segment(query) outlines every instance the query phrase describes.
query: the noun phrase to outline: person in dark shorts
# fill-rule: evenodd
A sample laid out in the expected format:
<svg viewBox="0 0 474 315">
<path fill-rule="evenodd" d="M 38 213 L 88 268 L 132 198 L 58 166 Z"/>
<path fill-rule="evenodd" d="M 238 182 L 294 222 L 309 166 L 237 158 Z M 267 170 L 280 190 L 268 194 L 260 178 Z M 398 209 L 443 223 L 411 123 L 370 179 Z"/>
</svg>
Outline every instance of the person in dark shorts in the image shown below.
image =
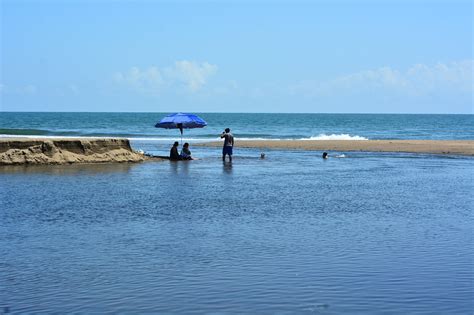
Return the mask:
<svg viewBox="0 0 474 315">
<path fill-rule="evenodd" d="M 234 138 L 232 134 L 230 133 L 230 129 L 228 128 L 226 128 L 224 132 L 221 134 L 221 138 L 224 138 L 224 142 L 222 159 L 225 163 L 225 158 L 227 154 L 229 156 L 229 160 L 231 163 L 232 159 L 233 150 L 234 142 Z"/>
<path fill-rule="evenodd" d="M 179 156 L 178 149 L 179 143 L 176 141 L 173 145 L 171 149 L 170 150 L 170 160 L 173 161 L 177 161 L 181 159 L 180 154 Z"/>
</svg>

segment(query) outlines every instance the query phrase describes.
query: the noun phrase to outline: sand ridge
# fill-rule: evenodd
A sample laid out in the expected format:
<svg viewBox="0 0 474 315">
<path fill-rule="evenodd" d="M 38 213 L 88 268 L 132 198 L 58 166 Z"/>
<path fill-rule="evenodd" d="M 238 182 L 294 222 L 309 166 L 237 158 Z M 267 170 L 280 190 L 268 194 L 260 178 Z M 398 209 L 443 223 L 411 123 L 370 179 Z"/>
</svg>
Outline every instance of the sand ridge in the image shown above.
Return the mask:
<svg viewBox="0 0 474 315">
<path fill-rule="evenodd" d="M 240 141 L 236 137 L 236 147 L 268 149 L 282 149 L 318 151 L 347 151 L 388 152 L 424 153 L 433 154 L 446 154 L 474 156 L 474 140 L 264 140 L 244 140 Z M 222 146 L 222 142 L 209 142 L 194 145 L 215 147 Z"/>
<path fill-rule="evenodd" d="M 140 153 L 136 152 L 131 148 L 129 140 L 125 139 L 111 138 L 42 138 L 4 138 L 0 140 L 0 165 L 43 164 L 61 164 L 84 163 L 100 163 L 123 162 L 140 162 L 146 160 L 146 156 Z"/>
</svg>

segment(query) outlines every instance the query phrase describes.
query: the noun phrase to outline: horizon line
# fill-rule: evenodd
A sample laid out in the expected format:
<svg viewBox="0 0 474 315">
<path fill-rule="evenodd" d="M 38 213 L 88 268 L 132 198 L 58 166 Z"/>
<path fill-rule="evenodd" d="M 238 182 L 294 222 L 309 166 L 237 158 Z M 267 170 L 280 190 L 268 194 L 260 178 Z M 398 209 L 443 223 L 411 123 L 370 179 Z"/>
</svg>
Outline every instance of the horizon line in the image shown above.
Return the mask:
<svg viewBox="0 0 474 315">
<path fill-rule="evenodd" d="M 337 114 L 346 115 L 348 114 L 353 115 L 474 115 L 474 113 L 444 113 L 440 112 L 426 113 L 422 112 L 418 113 L 394 112 L 385 113 L 367 112 L 223 112 L 201 111 L 8 111 L 0 110 L 0 113 L 164 113 L 162 114 L 171 113 L 188 113 L 211 114 L 310 114 L 333 115 L 339 115 Z"/>
</svg>

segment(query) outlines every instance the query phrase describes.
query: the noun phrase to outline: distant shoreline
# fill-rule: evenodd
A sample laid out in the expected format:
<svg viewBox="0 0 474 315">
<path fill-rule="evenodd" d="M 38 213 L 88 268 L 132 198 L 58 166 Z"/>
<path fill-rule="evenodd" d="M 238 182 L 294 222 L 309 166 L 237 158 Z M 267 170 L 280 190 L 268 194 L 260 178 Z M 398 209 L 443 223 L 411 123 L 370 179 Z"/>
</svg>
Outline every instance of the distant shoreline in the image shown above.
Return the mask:
<svg viewBox="0 0 474 315">
<path fill-rule="evenodd" d="M 148 156 L 133 150 L 129 140 L 121 138 L 97 138 L 89 139 L 67 138 L 39 138 L 0 138 L 0 165 L 65 164 L 88 163 L 109 163 L 140 162 L 148 160 L 163 160 L 163 158 L 157 158 Z M 274 140 L 270 141 L 260 140 L 240 140 L 236 138 L 236 147 L 247 148 L 293 150 L 320 151 L 336 151 L 341 153 L 354 151 L 375 152 L 395 152 L 452 155 L 474 156 L 474 140 Z M 221 141 L 211 141 L 213 142 L 195 143 L 192 146 L 219 147 L 223 145 Z"/>
<path fill-rule="evenodd" d="M 250 141 L 244 140 L 240 141 L 236 137 L 236 147 L 249 148 L 272 149 L 295 150 L 320 151 L 333 151 L 346 152 L 355 151 L 378 152 L 391 152 L 443 154 L 474 156 L 474 140 L 362 140 L 284 140 L 266 141 L 254 140 Z M 195 146 L 202 146 L 215 147 L 222 146 L 222 142 L 208 142 L 195 144 Z"/>
</svg>

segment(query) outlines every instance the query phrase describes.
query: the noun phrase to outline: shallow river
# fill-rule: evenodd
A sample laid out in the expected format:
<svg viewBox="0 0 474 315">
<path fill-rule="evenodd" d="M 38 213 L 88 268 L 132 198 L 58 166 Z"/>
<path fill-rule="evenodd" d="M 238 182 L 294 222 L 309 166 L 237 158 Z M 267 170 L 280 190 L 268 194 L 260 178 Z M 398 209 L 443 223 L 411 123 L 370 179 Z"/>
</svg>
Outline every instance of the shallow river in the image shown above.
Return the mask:
<svg viewBox="0 0 474 315">
<path fill-rule="evenodd" d="M 239 150 L 232 164 L 220 162 L 218 149 L 193 148 L 203 159 L 190 162 L 150 162 L 139 164 L 37 167 L 0 167 L 0 313 L 103 313 L 243 313 L 274 314 L 302 313 L 333 314 L 468 314 L 473 312 L 473 158 L 401 154 L 345 153 L 345 158 L 319 159 L 319 153 L 291 151 L 267 151 L 267 159 L 261 160 L 257 150 Z M 150 151 L 152 145 L 134 144 Z"/>
</svg>

